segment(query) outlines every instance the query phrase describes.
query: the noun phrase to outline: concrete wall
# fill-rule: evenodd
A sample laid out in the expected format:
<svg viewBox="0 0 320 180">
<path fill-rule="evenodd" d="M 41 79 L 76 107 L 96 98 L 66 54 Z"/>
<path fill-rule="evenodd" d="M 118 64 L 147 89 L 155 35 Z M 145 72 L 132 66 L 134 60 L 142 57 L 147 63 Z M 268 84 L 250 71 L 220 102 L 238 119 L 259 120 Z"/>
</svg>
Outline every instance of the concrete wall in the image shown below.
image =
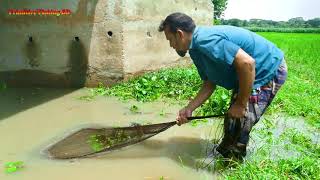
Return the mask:
<svg viewBox="0 0 320 180">
<path fill-rule="evenodd" d="M 191 15 L 199 24 L 211 24 L 213 11 L 210 0 L 165 0 L 161 1 L 143 0 L 71 0 L 67 1 L 61 0 L 54 1 L 34 0 L 0 0 L 0 35 L 1 39 L 0 48 L 0 81 L 4 81 L 10 86 L 36 86 L 69 87 L 96 86 L 99 82 L 110 85 L 134 74 L 174 64 L 178 59 L 176 53 L 170 48 L 163 34 L 156 31 L 161 20 L 171 12 L 180 11 Z M 7 9 L 24 9 L 70 9 L 73 14 L 60 16 L 20 15 L 11 15 L 7 14 Z"/>
<path fill-rule="evenodd" d="M 111 5 L 113 1 L 101 0 L 74 0 L 66 1 L 20 0 L 2 0 L 0 3 L 0 33 L 3 41 L 8 43 L 0 43 L 0 78 L 12 86 L 28 86 L 32 85 L 69 87 L 72 86 L 77 87 L 95 85 L 101 81 L 111 84 L 119 80 L 123 79 L 123 67 L 121 58 L 122 50 L 122 26 L 119 12 L 114 11 L 110 9 Z M 8 15 L 7 9 L 25 9 L 70 9 L 73 14 L 60 16 L 44 15 Z M 107 31 L 112 31 L 113 35 L 109 36 Z M 32 36 L 32 42 L 28 40 Z M 75 37 L 79 38 L 78 42 Z"/>
<path fill-rule="evenodd" d="M 210 0 L 163 0 L 159 1 L 145 0 L 124 0 L 124 20 L 123 24 L 124 38 L 124 70 L 126 78 L 137 73 L 158 69 L 164 67 L 187 64 L 191 62 L 189 58 L 180 58 L 170 46 L 163 33 L 158 32 L 158 27 L 161 21 L 164 20 L 167 15 L 174 12 L 182 12 L 188 14 L 193 18 L 197 25 L 208 25 L 212 24 L 213 14 L 213 7 Z"/>
</svg>

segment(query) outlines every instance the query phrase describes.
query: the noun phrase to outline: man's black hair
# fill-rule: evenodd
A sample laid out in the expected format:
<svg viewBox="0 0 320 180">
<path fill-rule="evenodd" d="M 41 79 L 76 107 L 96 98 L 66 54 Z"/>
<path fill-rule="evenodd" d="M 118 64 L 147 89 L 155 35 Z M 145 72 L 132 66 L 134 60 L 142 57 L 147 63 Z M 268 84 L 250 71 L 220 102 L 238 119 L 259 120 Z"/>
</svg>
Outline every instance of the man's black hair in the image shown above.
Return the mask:
<svg viewBox="0 0 320 180">
<path fill-rule="evenodd" d="M 173 13 L 167 16 L 165 20 L 161 22 L 160 27 L 159 25 L 158 31 L 161 32 L 168 26 L 170 31 L 170 32 L 175 33 L 177 32 L 177 29 L 179 29 L 186 32 L 193 32 L 193 31 L 195 28 L 195 24 L 191 17 L 183 13 L 177 12 L 175 13 Z"/>
</svg>

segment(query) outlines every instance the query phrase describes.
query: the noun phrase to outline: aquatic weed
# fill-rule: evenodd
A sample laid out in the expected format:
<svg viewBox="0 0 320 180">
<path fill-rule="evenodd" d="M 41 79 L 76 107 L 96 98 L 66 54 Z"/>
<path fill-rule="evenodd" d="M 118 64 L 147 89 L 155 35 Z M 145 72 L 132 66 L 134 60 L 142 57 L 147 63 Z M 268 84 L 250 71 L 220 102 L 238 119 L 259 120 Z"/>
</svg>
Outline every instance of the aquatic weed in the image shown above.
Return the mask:
<svg viewBox="0 0 320 180">
<path fill-rule="evenodd" d="M 17 171 L 23 168 L 24 166 L 24 162 L 22 161 L 16 161 L 14 162 L 9 162 L 5 163 L 5 172 L 8 173 L 12 173 Z"/>
</svg>

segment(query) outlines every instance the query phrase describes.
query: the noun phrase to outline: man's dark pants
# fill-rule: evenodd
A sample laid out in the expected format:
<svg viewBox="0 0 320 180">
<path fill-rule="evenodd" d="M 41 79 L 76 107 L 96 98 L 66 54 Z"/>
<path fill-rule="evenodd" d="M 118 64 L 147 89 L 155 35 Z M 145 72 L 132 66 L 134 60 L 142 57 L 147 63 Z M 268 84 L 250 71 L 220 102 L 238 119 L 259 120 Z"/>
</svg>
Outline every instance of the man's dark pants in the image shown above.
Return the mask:
<svg viewBox="0 0 320 180">
<path fill-rule="evenodd" d="M 233 157 L 238 158 L 243 158 L 246 154 L 246 148 L 249 141 L 249 134 L 253 126 L 258 122 L 260 118 L 264 113 L 274 98 L 276 94 L 280 88 L 284 83 L 287 77 L 287 66 L 285 60 L 283 59 L 281 64 L 277 71 L 277 75 L 267 84 L 257 89 L 253 90 L 248 103 L 246 110 L 246 114 L 244 118 L 236 119 L 229 118 L 226 116 L 224 120 L 224 136 L 221 143 L 217 148 L 217 151 L 225 157 L 229 158 Z M 231 100 L 231 106 L 233 104 L 237 95 L 238 94 L 234 93 Z"/>
</svg>

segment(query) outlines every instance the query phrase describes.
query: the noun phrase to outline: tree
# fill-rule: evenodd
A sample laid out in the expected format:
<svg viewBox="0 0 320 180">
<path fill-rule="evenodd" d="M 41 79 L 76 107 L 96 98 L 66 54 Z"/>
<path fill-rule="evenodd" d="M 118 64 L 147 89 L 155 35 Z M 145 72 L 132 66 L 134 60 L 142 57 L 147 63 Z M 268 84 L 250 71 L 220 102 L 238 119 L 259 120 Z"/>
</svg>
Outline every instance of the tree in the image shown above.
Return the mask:
<svg viewBox="0 0 320 180">
<path fill-rule="evenodd" d="M 227 0 L 211 0 L 214 6 L 214 20 L 216 20 L 220 19 L 220 18 L 223 14 L 223 13 L 227 6 Z"/>
<path fill-rule="evenodd" d="M 248 25 L 248 21 L 247 20 L 243 20 L 242 26 L 245 27 L 249 26 Z"/>
<path fill-rule="evenodd" d="M 229 25 L 241 27 L 243 24 L 242 20 L 234 18 L 232 19 L 227 20 L 229 21 Z"/>
<path fill-rule="evenodd" d="M 313 18 L 315 19 L 311 19 L 307 21 L 307 25 L 308 23 L 311 27 L 316 28 L 320 28 L 320 18 Z"/>
<path fill-rule="evenodd" d="M 288 24 L 292 27 L 304 27 L 305 26 L 305 22 L 303 18 L 301 17 L 295 17 L 297 18 L 292 18 L 288 20 Z"/>
</svg>

